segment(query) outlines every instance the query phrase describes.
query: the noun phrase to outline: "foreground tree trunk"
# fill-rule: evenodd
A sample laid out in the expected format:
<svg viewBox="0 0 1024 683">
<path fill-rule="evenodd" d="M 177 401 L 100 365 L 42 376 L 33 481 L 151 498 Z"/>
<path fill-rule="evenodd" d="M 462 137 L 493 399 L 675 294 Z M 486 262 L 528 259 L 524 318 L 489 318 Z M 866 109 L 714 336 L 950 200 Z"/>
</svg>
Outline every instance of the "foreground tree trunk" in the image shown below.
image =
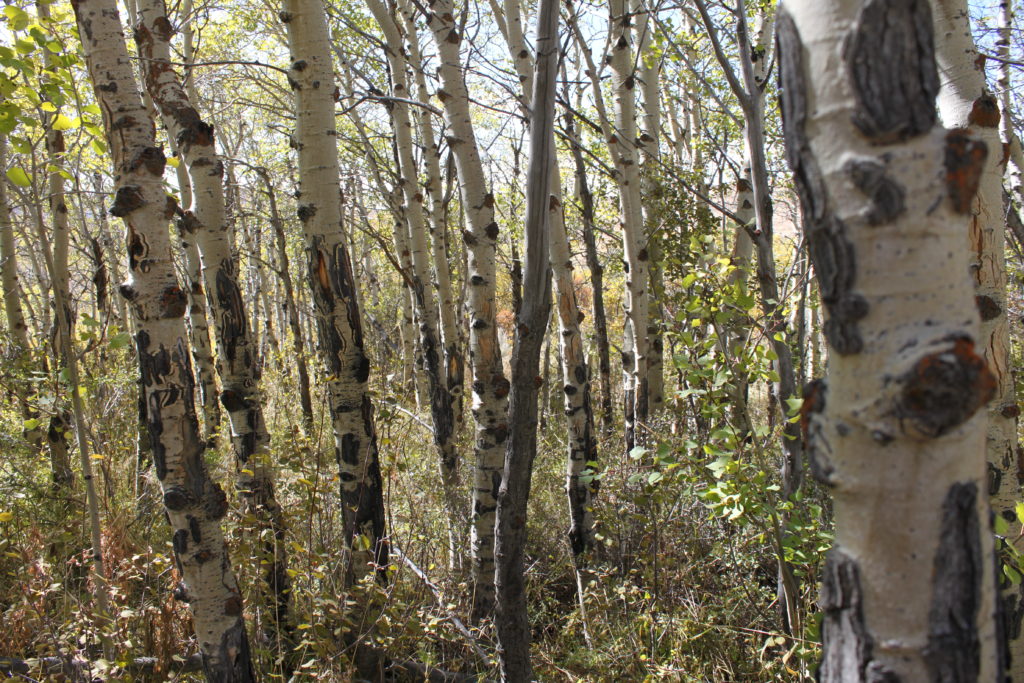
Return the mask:
<svg viewBox="0 0 1024 683">
<path fill-rule="evenodd" d="M 550 188 L 547 224 L 550 263 L 559 331 L 558 339 L 568 446 L 566 470 L 566 487 L 570 516 L 569 541 L 574 555 L 578 557 L 591 548 L 594 542 L 593 497 L 596 487 L 584 478 L 584 473 L 597 459 L 597 443 L 593 425 L 589 372 L 580 327 L 582 317 L 576 298 L 571 252 L 565 227 L 562 197 L 561 177 L 556 156 L 551 153 Z M 506 42 L 519 76 L 524 113 L 528 116 L 531 110 L 534 84 L 533 67 L 534 57 L 524 38 L 518 0 L 508 0 L 505 11 Z M 547 351 L 545 351 L 544 386 L 547 386 Z"/>
<path fill-rule="evenodd" d="M 337 138 L 334 116 L 335 89 L 328 30 L 323 5 L 315 0 L 286 0 L 280 17 L 286 25 L 291 53 L 290 83 L 295 96 L 300 192 L 298 196 L 298 213 L 306 238 L 309 275 L 320 341 L 320 352 L 328 374 L 329 406 L 335 437 L 347 546 L 351 551 L 354 576 L 366 575 L 370 562 L 382 568 L 388 561 L 383 494 L 372 405 L 368 391 L 370 363 L 364 351 L 361 314 L 343 229 Z"/>
<path fill-rule="evenodd" d="M 130 278 L 120 289 L 131 305 L 137 331 L 135 338 L 145 395 L 147 420 L 153 452 L 154 468 L 161 485 L 167 517 L 174 531 L 173 545 L 184 584 L 175 594 L 190 604 L 208 681 L 254 681 L 247 635 L 242 615 L 242 602 L 219 523 L 229 508 L 224 492 L 206 473 L 193 396 L 194 383 L 183 319 L 188 300 L 177 281 L 172 262 L 168 223 L 176 206 L 163 189 L 164 155 L 155 143 L 152 125 L 139 95 L 121 30 L 120 16 L 113 0 L 77 0 L 73 5 L 97 101 L 101 107 L 116 178 L 116 194 L 110 212 L 126 223 Z"/>
<path fill-rule="evenodd" d="M 524 557 L 527 531 L 527 513 L 533 464 L 537 449 L 538 373 L 540 352 L 545 337 L 550 310 L 551 280 L 548 231 L 551 211 L 551 180 L 555 166 L 554 131 L 555 85 L 559 56 L 557 0 L 540 0 L 537 18 L 535 74 L 530 118 L 530 149 L 526 189 L 525 250 L 523 299 L 517 319 L 512 365 L 512 383 L 509 405 L 509 437 L 498 500 L 495 545 L 497 598 L 495 620 L 502 680 L 511 683 L 527 683 L 533 679 L 530 658 L 530 626 L 527 612 Z"/>
<path fill-rule="evenodd" d="M 223 164 L 216 152 L 213 126 L 203 121 L 171 66 L 170 40 L 174 31 L 165 13 L 163 0 L 140 0 L 135 38 L 139 52 L 146 60 L 144 75 L 150 95 L 187 168 L 196 211 L 185 213 L 182 220 L 198 243 L 203 261 L 203 277 L 206 291 L 213 293 L 210 300 L 215 322 L 218 368 L 222 383 L 221 402 L 229 418 L 237 472 L 236 485 L 241 498 L 243 511 L 257 519 L 256 535 L 261 546 L 260 566 L 263 570 L 268 602 L 272 605 L 265 630 L 276 647 L 280 638 L 290 650 L 287 617 L 290 600 L 284 516 L 275 496 L 270 438 L 264 419 L 256 349 L 226 231 Z"/>
<path fill-rule="evenodd" d="M 996 151 L 1001 149 L 999 104 L 987 87 L 984 66 L 974 42 L 966 0 L 932 0 L 938 49 L 937 54 L 941 86 L 938 103 L 943 124 L 948 128 L 961 128 L 983 141 L 990 153 L 981 172 L 977 193 L 969 208 L 966 226 L 972 256 L 970 266 L 975 285 L 975 299 L 981 318 L 979 345 L 988 367 L 996 379 L 994 399 L 988 405 L 987 441 L 990 501 L 994 512 L 1010 522 L 1016 521 L 1015 506 L 1020 499 L 1022 471 L 1017 456 L 1017 408 L 1010 358 L 1010 333 L 1007 315 L 1007 281 L 1005 255 L 1005 225 L 1003 208 L 1002 161 Z M 1014 678 L 1024 677 L 1024 643 L 1020 626 L 1024 611 L 1024 587 L 1011 585 L 1004 578 L 1003 603 Z"/>
<path fill-rule="evenodd" d="M 979 328 L 963 232 L 986 156 L 985 145 L 961 130 L 946 131 L 936 125 L 935 98 L 939 90 L 927 0 L 788 0 L 778 22 L 786 149 L 802 202 L 810 251 L 828 314 L 826 335 L 833 352 L 828 380 L 814 384 L 805 398 L 802 423 L 809 442 L 812 473 L 833 492 L 837 539 L 824 568 L 822 594 L 824 657 L 819 677 L 824 683 L 863 681 L 1002 681 L 1004 664 L 986 490 L 985 415 L 975 415 L 993 395 L 996 382 L 975 346 Z"/>
</svg>

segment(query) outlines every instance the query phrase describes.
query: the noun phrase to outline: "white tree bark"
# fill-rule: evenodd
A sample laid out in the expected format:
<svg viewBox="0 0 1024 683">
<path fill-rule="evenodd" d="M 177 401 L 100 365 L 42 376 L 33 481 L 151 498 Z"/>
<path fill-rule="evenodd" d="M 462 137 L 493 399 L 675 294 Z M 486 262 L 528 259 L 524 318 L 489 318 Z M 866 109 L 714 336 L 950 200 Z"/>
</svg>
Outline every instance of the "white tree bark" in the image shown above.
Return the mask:
<svg viewBox="0 0 1024 683">
<path fill-rule="evenodd" d="M 456 564 L 463 515 L 460 509 L 458 459 L 455 441 L 453 403 L 443 362 L 437 305 L 430 277 L 431 255 L 428 245 L 423 193 L 418 184 L 418 170 L 413 153 L 413 125 L 407 101 L 410 97 L 408 69 L 400 20 L 394 7 L 390 10 L 379 0 L 365 0 L 384 35 L 391 80 L 393 98 L 389 104 L 397 150 L 399 183 L 402 192 L 404 221 L 397 222 L 396 230 L 408 230 L 409 271 L 419 325 L 419 340 L 428 382 L 434 441 L 439 457 L 439 466 L 448 525 L 450 562 Z"/>
<path fill-rule="evenodd" d="M 101 107 L 118 188 L 110 212 L 126 222 L 130 278 L 120 289 L 130 301 L 137 329 L 135 338 L 145 394 L 149 432 L 153 450 L 154 468 L 163 490 L 163 500 L 173 532 L 173 545 L 184 583 L 175 594 L 190 604 L 208 681 L 254 681 L 241 601 L 219 522 L 229 509 L 225 494 L 206 472 L 192 395 L 194 383 L 183 321 L 187 300 L 175 277 L 167 225 L 176 205 L 163 190 L 164 153 L 155 145 L 152 124 L 138 93 L 122 32 L 118 10 L 113 0 L 77 0 L 73 5 L 95 95 Z"/>
<path fill-rule="evenodd" d="M 292 61 L 288 76 L 295 98 L 300 191 L 297 211 L 305 233 L 310 282 L 320 340 L 320 352 L 328 373 L 329 407 L 333 425 L 340 476 L 346 543 L 352 554 L 352 574 L 359 577 L 370 571 L 370 563 L 383 567 L 388 560 L 382 485 L 372 405 L 368 391 L 370 364 L 364 350 L 361 315 L 343 230 L 337 138 L 334 116 L 335 88 L 329 36 L 323 5 L 315 0 L 286 0 L 280 18 L 286 25 Z"/>
<path fill-rule="evenodd" d="M 549 201 L 547 223 L 549 242 L 549 253 L 556 310 L 559 324 L 559 344 L 564 412 L 566 419 L 568 449 L 566 473 L 566 490 L 568 497 L 570 517 L 569 539 L 574 555 L 579 555 L 593 547 L 594 539 L 593 496 L 597 487 L 583 478 L 589 463 L 596 462 L 598 454 L 590 396 L 590 377 L 580 326 L 583 318 L 577 302 L 569 242 L 565 227 L 562 197 L 561 177 L 556 154 L 551 154 Z M 522 19 L 518 0 L 506 0 L 504 16 L 508 32 L 504 37 L 521 85 L 520 97 L 524 113 L 529 117 L 534 89 L 533 52 L 526 44 L 522 31 Z"/>
<path fill-rule="evenodd" d="M 827 384 L 818 381 L 805 397 L 802 419 L 814 475 L 833 490 L 837 537 L 824 569 L 822 595 L 824 657 L 821 681 L 1003 681 L 992 538 L 989 532 L 984 414 L 976 414 L 992 396 L 996 382 L 980 353 L 979 326 L 963 233 L 985 158 L 985 145 L 960 130 L 947 131 L 936 125 L 935 98 L 939 89 L 927 0 L 787 0 L 777 22 L 787 155 L 800 193 L 810 250 L 828 314 L 827 337 L 833 352 Z"/>
<path fill-rule="evenodd" d="M 632 15 L 625 0 L 609 0 L 611 35 L 609 61 L 611 67 L 614 98 L 614 128 L 607 139 L 614 162 L 619 193 L 620 215 L 626 271 L 626 290 L 624 300 L 631 344 L 622 344 L 627 383 L 626 392 L 627 409 L 626 440 L 627 452 L 644 439 L 643 431 L 648 415 L 649 376 L 648 369 L 649 284 L 649 257 L 642 210 L 640 165 L 638 160 L 635 91 L 636 81 L 634 66 Z"/>
<path fill-rule="evenodd" d="M 988 406 L 987 450 L 990 477 L 989 492 L 994 513 L 1013 523 L 1016 519 L 1015 506 L 1021 497 L 1020 477 L 1024 474 L 1018 460 L 1017 427 L 1017 406 L 1011 367 L 1009 326 L 1006 311 L 1007 304 L 1004 218 L 999 104 L 985 82 L 984 59 L 980 60 L 971 30 L 967 0 L 932 0 L 941 90 L 938 99 L 939 113 L 946 128 L 962 128 L 984 143 L 990 152 L 981 171 L 977 192 L 969 208 L 966 225 L 971 255 L 970 269 L 975 283 L 975 299 L 981 318 L 979 345 L 985 360 L 996 381 L 995 394 Z M 1024 642 L 1019 628 L 1024 612 L 1022 588 L 1005 581 L 1003 607 L 1010 639 L 1012 672 L 1017 677 L 1024 676 Z M 1024 550 L 1024 539 L 1017 538 L 1018 550 Z"/>
<path fill-rule="evenodd" d="M 479 618 L 491 612 L 494 602 L 494 523 L 506 440 L 508 436 L 508 396 L 510 385 L 504 375 L 495 321 L 496 245 L 499 230 L 494 213 L 494 198 L 486 186 L 486 179 L 474 131 L 460 52 L 461 37 L 455 23 L 452 0 L 432 0 L 428 20 L 440 58 L 439 72 L 443 88 L 436 94 L 444 105 L 450 145 L 455 155 L 461 196 L 468 226 L 463 234 L 468 256 L 468 304 L 470 312 L 470 350 L 473 395 L 472 410 L 476 424 L 472 525 L 472 557 L 474 585 L 474 615 Z"/>
<path fill-rule="evenodd" d="M 214 331 L 217 344 L 217 364 L 223 387 L 219 397 L 229 419 L 236 462 L 236 487 L 241 497 L 243 510 L 257 519 L 257 533 L 263 554 L 260 560 L 268 601 L 272 607 L 265 627 L 272 641 L 288 637 L 287 616 L 290 601 L 284 516 L 275 496 L 270 437 L 266 427 L 259 388 L 258 355 L 227 236 L 222 162 L 216 151 L 213 127 L 203 121 L 173 68 L 170 44 L 173 31 L 162 0 L 138 0 L 138 22 L 134 36 L 140 54 L 145 60 L 146 87 L 187 169 L 196 211 L 182 214 L 183 230 L 196 238 L 203 263 L 202 275 L 215 317 Z"/>
</svg>

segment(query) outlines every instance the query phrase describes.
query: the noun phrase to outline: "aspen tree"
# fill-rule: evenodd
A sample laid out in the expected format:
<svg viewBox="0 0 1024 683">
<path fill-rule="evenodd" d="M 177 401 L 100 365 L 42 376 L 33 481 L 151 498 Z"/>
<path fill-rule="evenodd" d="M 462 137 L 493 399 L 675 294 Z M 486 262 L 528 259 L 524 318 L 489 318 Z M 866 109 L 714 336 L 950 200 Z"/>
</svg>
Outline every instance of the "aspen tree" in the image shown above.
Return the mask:
<svg viewBox="0 0 1024 683">
<path fill-rule="evenodd" d="M 649 308 L 648 339 L 648 408 L 651 415 L 657 414 L 664 406 L 664 373 L 662 320 L 663 314 L 661 302 L 664 292 L 661 226 L 656 215 L 656 193 L 659 187 L 654 177 L 660 167 L 661 111 L 661 57 L 654 52 L 655 16 L 659 4 L 658 0 L 630 0 L 632 13 L 636 16 L 637 54 L 637 76 L 640 82 L 642 110 L 639 120 L 641 130 L 636 140 L 643 159 L 641 178 L 642 194 L 647 201 L 642 203 L 645 234 L 649 256 L 650 291 L 654 298 Z"/>
<path fill-rule="evenodd" d="M 166 159 L 155 143 L 152 123 L 139 96 L 122 33 L 119 13 L 113 0 L 76 0 L 73 6 L 96 97 L 101 107 L 116 176 L 116 192 L 110 213 L 125 220 L 130 276 L 120 291 L 129 300 L 137 329 L 135 340 L 145 394 L 146 414 L 156 473 L 163 491 L 163 500 L 173 532 L 173 545 L 184 583 L 175 594 L 189 603 L 208 681 L 254 681 L 247 635 L 242 615 L 242 602 L 219 523 L 229 508 L 222 488 L 210 480 L 206 471 L 193 400 L 193 378 L 183 320 L 187 299 L 175 276 L 167 227 L 176 203 L 164 193 L 162 178 Z"/>
<path fill-rule="evenodd" d="M 385 36 L 385 50 L 389 66 L 393 97 L 388 103 L 394 129 L 397 155 L 399 183 L 402 192 L 404 221 L 396 225 L 396 230 L 406 230 L 409 273 L 419 325 L 419 342 L 429 389 L 434 442 L 438 452 L 441 479 L 449 527 L 450 561 L 456 564 L 460 524 L 458 458 L 455 441 L 453 401 L 443 363 L 437 305 L 430 279 L 431 254 L 428 247 L 424 210 L 424 196 L 418 184 L 418 171 L 413 152 L 413 127 L 408 104 L 405 100 L 409 99 L 408 68 L 401 28 L 395 7 L 386 8 L 381 0 L 365 0 Z"/>
<path fill-rule="evenodd" d="M 321 356 L 328 372 L 329 410 L 333 424 L 345 526 L 345 540 L 352 553 L 352 572 L 356 577 L 367 574 L 369 562 L 381 568 L 388 560 L 383 493 L 372 404 L 368 391 L 370 364 L 364 350 L 362 323 L 350 258 L 345 243 L 334 105 L 337 96 L 324 6 L 315 0 L 286 0 L 280 18 L 286 27 L 292 60 L 288 75 L 295 99 L 296 121 L 295 137 L 299 162 L 298 217 L 302 223 L 306 241 L 308 273 L 319 334 Z"/>
<path fill-rule="evenodd" d="M 517 316 L 512 363 L 512 384 L 509 403 L 509 435 L 498 501 L 495 544 L 497 596 L 495 618 L 502 680 L 511 683 L 526 683 L 533 680 L 530 658 L 530 626 L 526 602 L 525 557 L 528 505 L 533 464 L 537 449 L 538 386 L 535 381 L 538 372 L 540 352 L 546 333 L 551 304 L 551 271 L 549 257 L 551 238 L 548 233 L 551 220 L 550 191 L 555 159 L 554 128 L 555 91 L 559 56 L 559 4 L 557 0 L 541 0 L 537 12 L 536 54 L 530 114 L 530 145 L 526 192 L 524 285 L 522 305 Z"/>
<path fill-rule="evenodd" d="M 648 334 L 649 320 L 649 254 L 643 219 L 640 161 L 638 157 L 635 92 L 636 82 L 633 46 L 632 14 L 626 0 L 609 0 L 610 50 L 608 61 L 611 67 L 614 98 L 614 128 L 605 133 L 616 172 L 615 179 L 619 189 L 620 216 L 626 273 L 626 290 L 624 299 L 626 310 L 626 340 L 623 345 L 624 374 L 626 401 L 626 451 L 645 440 L 642 431 L 645 427 L 649 410 Z"/>
<path fill-rule="evenodd" d="M 163 0 L 137 0 L 139 22 L 135 28 L 135 40 L 144 62 L 145 85 L 187 169 L 195 211 L 184 213 L 180 221 L 197 242 L 203 263 L 202 275 L 215 321 L 214 328 L 217 345 L 217 362 L 222 388 L 219 398 L 229 418 L 237 469 L 236 482 L 244 512 L 257 518 L 262 548 L 260 567 L 264 568 L 267 599 L 273 604 L 267 629 L 272 640 L 287 636 L 287 616 L 290 599 L 283 512 L 275 497 L 269 435 L 264 419 L 259 384 L 257 352 L 226 233 L 225 200 L 223 181 L 223 164 L 216 151 L 213 127 L 202 119 L 170 63 L 173 28 L 165 13 Z"/>
<path fill-rule="evenodd" d="M 1011 522 L 1016 520 L 1015 506 L 1020 499 L 1020 479 L 1022 472 L 1017 455 L 1017 406 L 1011 369 L 1009 325 L 1006 312 L 1007 304 L 1002 174 L 1002 163 L 997 150 L 1001 149 L 999 103 L 987 86 L 984 66 L 974 42 L 966 0 L 932 0 L 940 81 L 938 108 L 944 127 L 962 130 L 982 141 L 990 152 L 981 171 L 978 188 L 969 208 L 965 225 L 971 253 L 970 269 L 975 283 L 975 299 L 981 318 L 979 345 L 984 359 L 996 382 L 993 400 L 988 405 L 987 449 L 990 475 L 989 492 L 994 513 Z M 1019 623 L 1024 611 L 1021 588 L 1008 585 L 1004 591 L 1004 611 L 1009 624 Z M 1024 641 L 1017 628 L 1007 631 L 1011 638 L 1012 672 L 1024 676 Z"/>
<path fill-rule="evenodd" d="M 837 536 L 822 575 L 823 681 L 1002 681 L 1004 667 L 986 486 L 985 414 L 976 414 L 990 399 L 997 384 L 980 353 L 978 315 L 969 275 L 964 230 L 987 154 L 984 143 L 959 129 L 945 130 L 936 124 L 935 98 L 939 91 L 929 6 L 927 0 L 787 0 L 777 22 L 786 152 L 801 199 L 809 248 L 828 315 L 825 331 L 832 353 L 827 380 L 810 385 L 801 415 L 813 474 L 833 492 Z"/>
<path fill-rule="evenodd" d="M 474 617 L 486 617 L 494 608 L 494 539 L 495 513 L 505 445 L 508 435 L 508 403 L 509 383 L 504 375 L 495 319 L 496 245 L 499 229 L 495 221 L 494 198 L 485 183 L 486 179 L 472 123 L 470 105 L 460 53 L 461 37 L 451 0 L 434 0 L 429 3 L 428 25 L 433 34 L 440 59 L 439 71 L 442 87 L 437 94 L 444 106 L 450 145 L 454 153 L 463 208 L 468 225 L 463 234 L 467 255 L 467 298 L 470 320 L 470 353 L 472 376 L 472 410 L 476 424 L 472 522 L 472 567 L 474 586 Z"/>
<path fill-rule="evenodd" d="M 457 320 L 460 307 L 456 299 L 453 289 L 447 242 L 447 224 L 446 205 L 442 185 L 440 152 L 433 128 L 434 110 L 425 106 L 418 106 L 418 127 L 426 174 L 424 188 L 429 204 L 430 241 L 439 311 L 440 329 L 444 355 L 445 372 L 453 404 L 454 429 L 457 435 L 463 421 L 463 407 L 464 361 L 460 339 L 460 327 Z M 408 62 L 411 67 L 416 86 L 416 99 L 426 106 L 430 99 L 412 4 L 406 0 L 399 0 L 398 5 L 403 20 L 408 48 Z"/>
<path fill-rule="evenodd" d="M 565 228 L 560 171 L 553 151 L 551 158 L 548 228 L 550 265 L 552 271 L 553 289 L 559 325 L 559 354 L 562 373 L 562 392 L 567 431 L 568 451 L 566 480 L 570 517 L 569 539 L 573 553 L 578 556 L 591 548 L 594 541 L 592 498 L 595 486 L 583 476 L 589 464 L 597 460 L 597 445 L 590 398 L 590 379 L 580 326 L 582 317 L 576 298 L 570 247 Z M 534 85 L 533 67 L 534 55 L 526 44 L 522 30 L 522 21 L 518 0 L 509 0 L 505 4 L 506 43 L 519 77 L 523 109 L 528 117 L 531 110 Z M 547 366 L 547 357 L 545 353 L 545 370 Z"/>
</svg>

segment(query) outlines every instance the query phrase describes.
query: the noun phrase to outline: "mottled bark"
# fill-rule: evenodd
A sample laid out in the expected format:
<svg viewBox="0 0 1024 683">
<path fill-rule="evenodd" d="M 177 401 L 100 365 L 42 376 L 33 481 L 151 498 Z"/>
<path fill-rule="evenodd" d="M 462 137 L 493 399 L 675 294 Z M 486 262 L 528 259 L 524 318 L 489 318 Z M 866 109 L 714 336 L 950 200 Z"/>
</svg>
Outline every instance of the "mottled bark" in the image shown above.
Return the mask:
<svg viewBox="0 0 1024 683">
<path fill-rule="evenodd" d="M 427 23 L 433 34 L 440 58 L 439 72 L 442 86 L 437 95 L 444 105 L 450 145 L 455 157 L 463 206 L 468 225 L 463 234 L 468 261 L 467 296 L 470 320 L 470 350 L 473 395 L 472 410 L 476 424 L 472 522 L 472 568 L 474 587 L 474 617 L 480 618 L 490 614 L 494 604 L 494 525 L 505 443 L 509 434 L 507 419 L 509 383 L 504 376 L 495 320 L 495 251 L 499 228 L 495 221 L 494 198 L 485 185 L 486 179 L 471 119 L 470 105 L 460 53 L 461 36 L 455 21 L 452 0 L 432 0 Z"/>
<path fill-rule="evenodd" d="M 940 81 L 938 105 L 943 125 L 968 131 L 972 138 L 981 140 L 990 152 L 981 170 L 977 192 L 969 207 L 966 225 L 971 254 L 970 268 L 975 284 L 975 300 L 981 319 L 979 342 L 981 353 L 996 381 L 994 398 L 988 405 L 987 447 L 990 478 L 989 490 L 993 512 L 1011 522 L 1016 520 L 1015 506 L 1020 499 L 1022 475 L 1017 438 L 1017 406 L 1011 369 L 1009 325 L 1007 315 L 1007 285 L 1003 204 L 1001 144 L 999 125 L 1001 119 L 998 102 L 987 87 L 983 58 L 979 58 L 972 34 L 968 7 L 965 0 L 932 0 Z M 1024 612 L 1021 587 L 1006 585 L 1003 592 L 1005 614 L 1008 619 L 1012 668 L 1009 673 L 1024 677 L 1024 641 L 1019 624 Z M 1017 539 L 1018 550 L 1024 549 L 1024 539 Z"/>
<path fill-rule="evenodd" d="M 147 60 L 144 72 L 146 86 L 187 168 L 196 210 L 184 214 L 181 222 L 195 224 L 186 230 L 196 237 L 203 263 L 203 279 L 214 316 L 218 371 L 222 385 L 220 401 L 229 418 L 237 475 L 236 484 L 244 512 L 257 520 L 256 538 L 260 539 L 262 555 L 258 563 L 264 572 L 265 590 L 271 607 L 265 627 L 271 642 L 290 640 L 287 617 L 290 600 L 283 512 L 275 498 L 269 434 L 264 421 L 255 346 L 226 233 L 223 164 L 216 152 L 213 127 L 202 120 L 171 66 L 170 41 L 173 31 L 162 0 L 139 0 L 135 40 L 140 54 Z"/>
<path fill-rule="evenodd" d="M 997 384 L 976 346 L 980 324 L 964 246 L 964 228 L 986 154 L 985 144 L 959 130 L 947 131 L 936 125 L 935 98 L 939 89 L 927 0 L 788 0 L 777 21 L 786 149 L 801 201 L 810 251 L 827 314 L 826 336 L 833 351 L 827 381 L 814 382 L 805 396 L 801 419 L 814 475 L 833 491 L 837 538 L 825 574 L 822 593 L 824 656 L 821 681 L 1002 681 L 1004 665 L 987 501 L 984 408 Z"/>
<path fill-rule="evenodd" d="M 389 108 L 394 128 L 399 182 L 402 192 L 404 221 L 396 224 L 396 231 L 406 230 L 410 282 L 419 325 L 419 343 L 429 390 L 429 403 L 432 420 L 434 443 L 438 453 L 440 474 L 449 530 L 450 561 L 456 564 L 462 517 L 459 502 L 458 454 L 455 445 L 453 400 L 443 362 L 437 304 L 430 278 L 431 256 L 429 252 L 424 207 L 424 196 L 418 184 L 418 170 L 413 154 L 413 125 L 406 99 L 410 96 L 407 73 L 408 68 L 400 21 L 393 7 L 389 10 L 380 0 L 365 0 L 384 35 L 393 96 Z"/>
<path fill-rule="evenodd" d="M 343 230 L 337 138 L 334 117 L 335 86 L 328 30 L 323 6 L 313 0 L 286 0 L 280 18 L 286 25 L 292 61 L 288 79 L 294 94 L 297 120 L 295 136 L 299 160 L 298 217 L 302 223 L 306 241 L 308 273 L 319 336 L 320 353 L 328 374 L 329 408 L 334 431 L 345 528 L 344 538 L 351 555 L 351 577 L 366 575 L 372 564 L 382 568 L 388 560 L 383 492 L 372 405 L 368 390 L 370 362 L 365 353 L 361 317 L 356 297 L 356 289 Z"/>
<path fill-rule="evenodd" d="M 461 308 L 456 300 L 452 285 L 451 260 L 447 243 L 447 213 L 442 184 L 440 152 L 433 128 L 433 114 L 425 105 L 417 108 L 420 140 L 426 172 L 424 188 L 429 205 L 429 227 L 435 286 L 439 310 L 440 330 L 444 354 L 445 373 L 453 407 L 454 433 L 457 437 L 463 423 L 463 388 L 465 376 L 465 360 L 463 356 L 458 315 Z M 398 0 L 404 23 L 409 53 L 408 58 L 416 85 L 416 99 L 426 105 L 430 100 L 416 26 L 414 10 L 409 0 Z"/>
<path fill-rule="evenodd" d="M 190 604 L 208 681 L 254 681 L 247 635 L 242 617 L 242 604 L 219 523 L 229 508 L 224 491 L 207 476 L 193 399 L 193 378 L 183 320 L 188 301 L 175 276 L 167 227 L 175 206 L 163 189 L 164 154 L 155 144 L 153 126 L 138 94 L 115 3 L 111 0 L 76 0 L 73 5 L 95 95 L 101 107 L 116 178 L 116 192 L 110 213 L 125 220 L 130 276 L 120 291 L 129 300 L 137 328 L 135 340 L 145 394 L 148 425 L 153 453 L 154 469 L 161 484 L 167 516 L 173 531 L 173 545 L 183 582 L 175 594 Z"/>
<path fill-rule="evenodd" d="M 619 191 L 620 222 L 623 238 L 626 289 L 624 298 L 628 327 L 626 332 L 629 343 L 624 340 L 623 349 L 625 392 L 630 405 L 626 407 L 626 452 L 645 440 L 645 431 L 649 408 L 648 336 L 649 320 L 649 253 L 643 218 L 641 176 L 636 142 L 637 138 L 634 63 L 632 15 L 625 0 L 609 0 L 611 40 L 608 61 L 611 67 L 614 98 L 614 121 L 612 130 L 606 130 L 606 138 L 616 171 L 615 178 Z"/>
</svg>

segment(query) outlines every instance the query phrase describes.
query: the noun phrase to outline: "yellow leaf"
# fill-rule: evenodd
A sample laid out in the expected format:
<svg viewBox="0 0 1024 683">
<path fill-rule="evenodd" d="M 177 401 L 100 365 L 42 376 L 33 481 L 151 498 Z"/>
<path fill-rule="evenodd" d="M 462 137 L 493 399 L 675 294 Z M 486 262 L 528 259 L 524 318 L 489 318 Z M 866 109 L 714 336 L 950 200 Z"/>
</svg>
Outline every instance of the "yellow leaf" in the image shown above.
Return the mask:
<svg viewBox="0 0 1024 683">
<path fill-rule="evenodd" d="M 0 512 L 0 522 L 8 522 L 12 520 L 14 516 L 13 512 L 6 511 L 4 512 Z"/>
<path fill-rule="evenodd" d="M 172 166 L 174 168 L 178 168 L 180 164 L 179 158 L 175 156 L 170 156 L 172 157 L 167 157 L 166 161 L 168 165 Z"/>
<path fill-rule="evenodd" d="M 80 119 L 76 116 L 73 120 L 62 114 L 58 114 L 52 124 L 53 129 L 59 131 L 63 131 L 79 127 L 80 123 Z"/>
</svg>

